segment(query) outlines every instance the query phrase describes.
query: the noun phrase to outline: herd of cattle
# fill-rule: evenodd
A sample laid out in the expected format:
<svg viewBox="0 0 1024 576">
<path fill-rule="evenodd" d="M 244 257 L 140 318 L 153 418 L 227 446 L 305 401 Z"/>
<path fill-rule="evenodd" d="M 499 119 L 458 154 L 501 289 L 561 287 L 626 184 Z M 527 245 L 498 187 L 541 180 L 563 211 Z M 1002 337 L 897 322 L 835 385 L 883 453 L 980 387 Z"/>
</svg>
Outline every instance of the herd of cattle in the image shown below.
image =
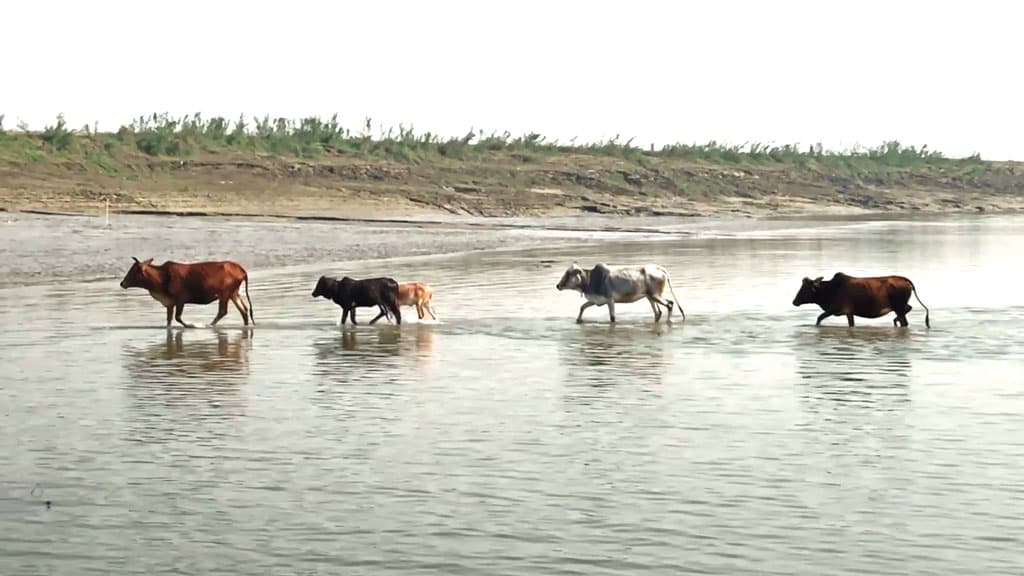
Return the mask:
<svg viewBox="0 0 1024 576">
<path fill-rule="evenodd" d="M 160 265 L 153 264 L 151 258 L 143 261 L 133 258 L 133 264 L 120 284 L 121 288 L 143 288 L 165 307 L 167 327 L 174 320 L 187 327 L 194 327 L 181 319 L 185 304 L 206 305 L 218 300 L 219 310 L 211 325 L 215 325 L 226 315 L 229 301 L 238 309 L 245 325 L 255 323 L 247 273 L 240 264 L 230 261 L 213 261 L 193 263 L 166 262 Z M 804 278 L 792 305 L 817 304 L 823 311 L 817 318 L 816 326 L 829 316 L 846 316 L 849 326 L 854 326 L 854 317 L 878 318 L 894 312 L 893 326 L 908 326 L 907 314 L 912 308 L 909 303 L 912 294 L 925 310 L 925 325 L 930 328 L 929 309 L 919 300 L 914 284 L 903 276 L 855 277 L 836 272 L 831 280 Z M 555 288 L 580 292 L 585 299 L 576 320 L 581 323 L 583 312 L 593 306 L 607 306 L 611 322 L 615 322 L 615 304 L 636 302 L 646 298 L 653 310 L 655 322 L 659 322 L 665 308 L 668 322 L 678 302 L 667 270 L 657 265 L 611 267 L 601 264 L 585 270 L 573 262 Z M 356 309 L 360 307 L 378 308 L 379 312 L 370 325 L 384 317 L 401 325 L 401 306 L 414 306 L 421 321 L 427 313 L 436 320 L 430 287 L 422 282 L 398 283 L 393 278 L 382 277 L 358 280 L 345 276 L 341 280 L 321 275 L 312 293 L 313 298 L 322 297 L 332 301 L 342 308 L 341 324 L 345 324 L 349 316 L 356 325 Z M 665 287 L 669 290 L 673 300 L 664 298 Z M 240 297 L 243 282 L 245 286 L 245 301 Z M 680 304 L 679 315 L 686 319 Z"/>
</svg>

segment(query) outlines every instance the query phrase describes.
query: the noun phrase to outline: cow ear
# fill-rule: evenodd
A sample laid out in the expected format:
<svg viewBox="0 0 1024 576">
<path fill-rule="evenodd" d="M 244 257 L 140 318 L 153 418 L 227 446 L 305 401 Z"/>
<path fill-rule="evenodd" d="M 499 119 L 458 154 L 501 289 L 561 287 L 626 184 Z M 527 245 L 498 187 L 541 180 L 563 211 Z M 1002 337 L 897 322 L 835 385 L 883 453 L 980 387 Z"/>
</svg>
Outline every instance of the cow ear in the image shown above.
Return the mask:
<svg viewBox="0 0 1024 576">
<path fill-rule="evenodd" d="M 142 262 L 143 265 L 147 265 L 147 266 L 152 264 L 153 258 L 148 258 Z"/>
</svg>

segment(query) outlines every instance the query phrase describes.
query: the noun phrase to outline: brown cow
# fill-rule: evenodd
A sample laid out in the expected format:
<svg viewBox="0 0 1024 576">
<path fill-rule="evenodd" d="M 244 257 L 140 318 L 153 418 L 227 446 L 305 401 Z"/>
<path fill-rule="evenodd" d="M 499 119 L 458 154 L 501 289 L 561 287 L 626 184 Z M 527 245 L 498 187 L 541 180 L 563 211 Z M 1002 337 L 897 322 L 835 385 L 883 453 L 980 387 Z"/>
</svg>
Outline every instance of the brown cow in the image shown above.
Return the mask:
<svg viewBox="0 0 1024 576">
<path fill-rule="evenodd" d="M 830 316 L 846 316 L 850 327 L 854 326 L 854 317 L 879 318 L 891 312 L 897 313 L 892 325 L 909 326 L 906 314 L 913 308 L 908 304 L 912 294 L 926 311 L 925 323 L 930 329 L 929 311 L 917 295 L 915 285 L 908 279 L 901 276 L 861 277 L 852 277 L 839 272 L 830 281 L 823 281 L 823 276 L 813 280 L 804 277 L 801 287 L 793 301 L 794 306 L 812 303 L 821 307 L 824 312 L 817 317 L 816 326 L 821 324 L 822 320 Z"/>
<path fill-rule="evenodd" d="M 398 289 L 398 301 L 400 306 L 415 306 L 419 319 L 424 319 L 424 311 L 430 314 L 433 319 L 438 320 L 431 303 L 432 297 L 432 290 L 427 284 L 420 282 L 410 282 L 408 283 L 400 283 Z"/>
<path fill-rule="evenodd" d="M 152 258 L 142 261 L 133 257 L 134 263 L 120 284 L 123 289 L 135 287 L 146 289 L 151 296 L 166 307 L 167 326 L 171 326 L 172 312 L 175 320 L 189 329 L 194 326 L 183 321 L 181 317 L 185 304 L 196 304 L 205 305 L 219 299 L 219 310 L 211 325 L 216 325 L 227 313 L 227 304 L 230 299 L 242 315 L 244 324 L 255 323 L 249 294 L 247 273 L 241 265 L 231 261 L 219 261 L 191 263 L 180 263 L 168 261 L 161 265 L 152 265 Z M 245 285 L 245 294 L 248 306 L 242 301 L 239 291 L 243 281 Z"/>
</svg>

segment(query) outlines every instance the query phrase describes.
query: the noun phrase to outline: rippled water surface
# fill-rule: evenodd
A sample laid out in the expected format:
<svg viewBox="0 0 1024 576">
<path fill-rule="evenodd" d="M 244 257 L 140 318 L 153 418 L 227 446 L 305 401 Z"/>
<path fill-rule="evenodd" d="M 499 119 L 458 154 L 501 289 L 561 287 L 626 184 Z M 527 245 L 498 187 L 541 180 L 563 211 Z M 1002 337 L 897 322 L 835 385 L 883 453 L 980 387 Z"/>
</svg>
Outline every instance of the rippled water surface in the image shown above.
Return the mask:
<svg viewBox="0 0 1024 576">
<path fill-rule="evenodd" d="M 0 574 L 35 574 L 1008 574 L 1023 574 L 1024 478 L 1022 295 L 1013 270 L 1024 248 L 1024 218 L 980 218 L 929 221 L 756 223 L 632 241 L 565 232 L 500 243 L 504 250 L 418 259 L 341 261 L 248 261 L 257 327 L 243 331 L 234 309 L 217 329 L 165 330 L 163 309 L 141 291 L 121 291 L 117 231 L 87 231 L 70 241 L 65 218 L 35 222 L 33 235 L 4 228 L 6 288 L 0 289 L 0 407 Z M 802 276 L 830 276 L 838 270 L 855 275 L 909 275 L 932 312 L 930 331 L 915 300 L 909 329 L 894 329 L 890 318 L 862 320 L 851 330 L 840 317 L 814 328 L 817 309 L 790 305 Z M 581 299 L 553 287 L 573 259 L 583 265 L 658 262 L 669 268 L 688 320 L 655 326 L 647 303 L 620 305 L 615 327 L 603 307 L 588 309 L 583 326 L 573 323 Z M 407 307 L 405 324 L 338 328 L 339 308 L 309 295 L 321 273 L 423 280 L 433 285 L 440 323 L 419 323 Z M 294 225 L 264 231 L 261 242 L 272 253 L 318 256 L 331 230 Z M 160 234 L 192 257 L 232 257 L 236 251 L 206 234 L 174 236 L 175 226 L 197 226 L 187 220 L 168 220 Z M 31 273 L 33 286 L 17 286 L 10 276 L 43 266 L 56 270 L 50 284 Z M 190 306 L 185 319 L 209 323 L 216 308 Z M 254 224 L 218 222 L 222 234 Z"/>
</svg>

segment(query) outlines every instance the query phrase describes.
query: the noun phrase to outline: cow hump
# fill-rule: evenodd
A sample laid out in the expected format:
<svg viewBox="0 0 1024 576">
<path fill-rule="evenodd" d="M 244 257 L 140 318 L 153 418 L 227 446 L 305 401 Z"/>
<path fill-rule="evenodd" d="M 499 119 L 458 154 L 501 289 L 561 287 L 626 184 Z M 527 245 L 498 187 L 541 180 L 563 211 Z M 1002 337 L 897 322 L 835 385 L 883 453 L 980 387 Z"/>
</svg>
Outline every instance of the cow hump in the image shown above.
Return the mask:
<svg viewBox="0 0 1024 576">
<path fill-rule="evenodd" d="M 602 263 L 598 263 L 589 273 L 589 278 L 587 282 L 587 292 L 594 294 L 607 295 L 610 291 L 609 279 L 610 277 L 610 269 Z"/>
</svg>

